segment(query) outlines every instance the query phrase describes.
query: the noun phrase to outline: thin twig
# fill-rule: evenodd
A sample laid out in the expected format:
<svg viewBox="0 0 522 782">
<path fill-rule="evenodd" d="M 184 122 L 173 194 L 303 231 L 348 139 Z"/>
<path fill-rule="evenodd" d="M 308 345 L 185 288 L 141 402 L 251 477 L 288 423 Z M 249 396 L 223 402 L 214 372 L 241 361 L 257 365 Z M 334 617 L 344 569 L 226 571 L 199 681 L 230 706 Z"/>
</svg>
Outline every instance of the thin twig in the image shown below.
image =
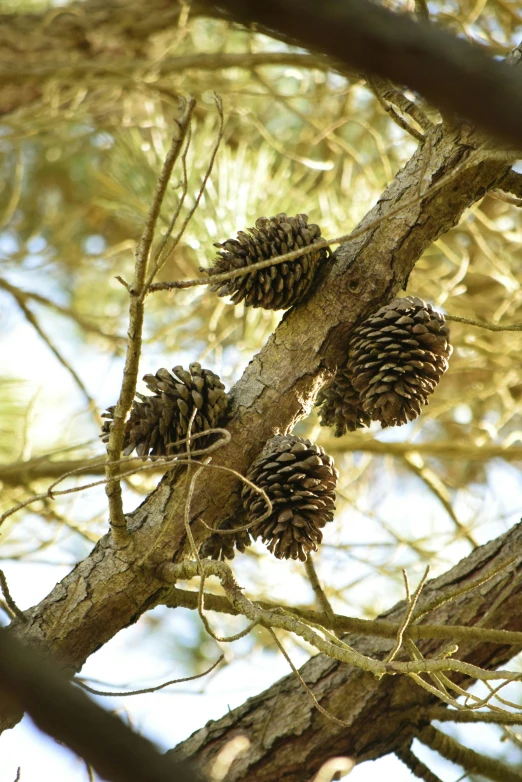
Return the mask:
<svg viewBox="0 0 522 782">
<path fill-rule="evenodd" d="M 86 401 L 91 412 L 99 419 L 96 403 L 87 390 L 82 380 L 72 366 L 62 354 L 43 330 L 31 309 L 27 306 L 24 294 L 15 287 L 10 284 L 4 279 L 0 279 L 0 287 L 9 292 L 14 299 L 27 320 L 54 355 L 58 361 L 66 370 L 70 374 Z"/>
<path fill-rule="evenodd" d="M 370 673 L 379 678 L 387 674 L 417 674 L 444 671 L 454 671 L 475 679 L 486 680 L 519 681 L 521 673 L 503 670 L 488 671 L 472 664 L 450 658 L 408 662 L 388 662 L 372 659 L 358 652 L 340 639 L 331 640 L 323 637 L 298 617 L 280 609 L 267 610 L 261 608 L 246 597 L 237 583 L 231 569 L 226 563 L 208 560 L 199 562 L 186 562 L 178 564 L 166 562 L 159 566 L 156 572 L 157 577 L 167 583 L 173 584 L 180 579 L 190 579 L 199 575 L 200 566 L 205 569 L 206 576 L 213 575 L 218 577 L 225 592 L 232 604 L 241 614 L 265 627 L 279 628 L 295 633 L 318 650 L 335 659 L 352 665 Z"/>
<path fill-rule="evenodd" d="M 440 706 L 433 706 L 420 710 L 416 716 L 420 719 L 435 720 L 441 722 L 476 723 L 486 723 L 506 725 L 522 725 L 522 713 L 510 713 L 503 710 L 501 713 L 463 710 L 450 710 Z"/>
<path fill-rule="evenodd" d="M 126 357 L 120 394 L 114 412 L 113 421 L 107 446 L 108 462 L 106 466 L 106 493 L 108 498 L 111 530 L 115 546 L 126 546 L 130 540 L 123 511 L 122 492 L 115 462 L 119 459 L 123 445 L 125 430 L 125 421 L 135 395 L 141 349 L 145 298 L 147 293 L 146 282 L 148 262 L 157 222 L 173 168 L 181 152 L 195 106 L 195 101 L 192 97 L 183 103 L 180 119 L 176 123 L 176 127 L 160 174 L 158 178 L 140 241 L 136 249 L 134 278 L 129 290 L 129 325 Z"/>
<path fill-rule="evenodd" d="M 382 223 L 419 202 L 438 191 L 466 169 L 480 162 L 482 158 L 481 150 L 473 152 L 450 172 L 442 177 L 434 183 L 421 194 L 417 194 L 385 214 L 367 223 L 360 228 L 336 238 L 318 240 L 312 244 L 247 266 L 219 274 L 213 275 L 207 274 L 201 278 L 154 283 L 149 287 L 149 292 L 167 291 L 217 283 L 237 278 L 268 267 L 296 259 L 312 251 L 327 248 L 333 244 L 339 244 L 354 240 L 379 227 Z"/>
<path fill-rule="evenodd" d="M 511 196 L 498 190 L 492 190 L 488 192 L 488 196 L 492 197 L 494 199 L 502 201 L 508 203 L 517 207 L 522 207 L 522 199 Z"/>
<path fill-rule="evenodd" d="M 309 551 L 305 564 L 306 572 L 320 608 L 328 617 L 332 622 L 334 617 L 334 613 L 326 595 L 320 583 L 313 561 L 311 553 Z"/>
<path fill-rule="evenodd" d="M 420 608 L 414 615 L 414 620 L 418 620 L 425 615 L 446 603 L 482 585 L 518 560 L 518 555 L 506 559 L 501 562 L 484 574 L 461 586 L 457 586 L 449 589 L 438 595 Z"/>
<path fill-rule="evenodd" d="M 406 586 L 406 590 L 408 609 L 404 619 L 399 628 L 395 645 L 386 658 L 386 662 L 391 662 L 398 653 L 402 645 L 404 633 L 411 622 L 418 599 L 428 577 L 430 570 L 430 566 L 428 565 L 422 578 L 421 579 L 417 588 L 411 597 L 407 578 L 406 571 L 403 571 Z"/>
<path fill-rule="evenodd" d="M 83 465 L 64 473 L 50 485 L 46 492 L 35 495 L 19 503 L 0 515 L 0 526 L 11 515 L 29 505 L 46 498 L 51 499 L 58 496 L 80 492 L 96 486 L 105 484 L 110 480 L 106 477 L 99 480 L 64 490 L 56 490 L 56 486 L 68 477 L 84 472 L 89 469 L 89 465 Z M 117 472 L 117 477 L 121 479 L 141 472 L 154 470 L 159 464 L 168 467 L 190 463 L 180 455 L 173 455 L 172 457 L 166 456 L 135 467 L 125 472 Z M 205 448 L 192 453 L 192 455 L 201 455 L 217 449 L 223 444 L 230 441 L 230 434 L 227 430 L 217 428 L 193 435 L 191 439 L 216 433 L 223 435 L 223 441 L 211 444 Z M 137 460 L 131 457 L 126 457 L 116 460 L 115 467 L 127 463 L 136 464 Z M 228 470 L 241 478 L 240 474 L 230 468 L 209 465 L 216 469 Z M 98 464 L 107 466 L 108 461 L 104 459 Z M 178 442 L 187 442 L 183 440 Z"/>
<path fill-rule="evenodd" d="M 473 549 L 477 548 L 478 544 L 473 535 L 466 526 L 458 517 L 453 507 L 446 487 L 434 471 L 427 467 L 419 453 L 410 453 L 404 455 L 404 461 L 410 470 L 423 482 L 439 501 L 450 517 L 460 535 L 468 541 Z"/>
<path fill-rule="evenodd" d="M 328 719 L 343 727 L 350 727 L 351 723 L 346 721 L 341 720 L 321 706 L 314 694 L 304 680 L 299 671 L 295 666 L 290 657 L 277 637 L 273 629 L 269 627 L 268 630 L 275 642 L 277 646 L 287 661 L 293 672 L 307 695 L 311 700 L 316 708 Z"/>
<path fill-rule="evenodd" d="M 445 319 L 449 321 L 459 322 L 496 332 L 501 332 L 505 331 L 510 332 L 522 331 L 522 323 L 509 324 L 505 326 L 503 325 L 492 324 L 484 321 L 479 321 L 469 318 L 446 314 L 445 315 Z"/>
<path fill-rule="evenodd" d="M 23 623 L 27 623 L 27 619 L 23 612 L 19 609 L 12 597 L 9 590 L 6 577 L 3 571 L 0 568 L 0 587 L 6 603 L 10 609 Z"/>
<path fill-rule="evenodd" d="M 378 102 L 384 110 L 400 128 L 408 133 L 416 140 L 421 143 L 425 141 L 425 136 L 415 128 L 395 111 L 391 104 L 386 100 L 379 87 L 376 79 L 368 78 L 368 83 L 372 92 L 377 99 Z"/>
<path fill-rule="evenodd" d="M 396 756 L 404 763 L 414 776 L 423 780 L 423 782 L 441 782 L 440 778 L 435 775 L 411 750 L 410 747 L 405 746 L 395 751 Z"/>
<path fill-rule="evenodd" d="M 151 284 L 156 273 L 162 268 L 169 258 L 181 239 L 189 223 L 198 207 L 206 188 L 207 183 L 213 169 L 214 163 L 223 137 L 224 123 L 223 107 L 221 98 L 218 94 L 214 93 L 214 99 L 219 118 L 219 123 L 217 137 L 204 175 L 198 192 L 194 202 L 183 222 L 178 232 L 172 241 L 166 253 L 163 253 L 167 240 L 170 236 L 181 208 L 182 201 L 180 198 L 180 203 L 166 233 L 163 241 L 156 255 L 154 266 L 147 281 L 147 287 Z M 187 175 L 186 166 L 186 151 L 182 157 L 184 177 L 184 195 L 186 192 Z M 188 144 L 186 150 L 188 152 Z"/>
<path fill-rule="evenodd" d="M 332 620 L 325 614 L 304 607 L 286 606 L 265 601 L 255 601 L 256 605 L 263 609 L 284 611 L 314 625 L 333 630 L 339 634 L 354 633 L 383 638 L 396 638 L 400 624 L 381 620 L 370 620 L 335 614 Z M 458 641 L 470 641 L 503 645 L 522 646 L 522 632 L 486 629 L 459 625 L 437 625 L 423 624 L 410 626 L 404 631 L 404 638 L 416 641 L 430 639 Z M 198 592 L 173 588 L 162 602 L 167 607 L 183 607 L 197 611 L 198 601 Z M 232 606 L 227 597 L 205 592 L 205 609 L 235 615 L 241 613 Z"/>
<path fill-rule="evenodd" d="M 195 680 L 206 676 L 212 672 L 224 659 L 224 654 L 221 654 L 219 658 L 205 671 L 199 674 L 187 677 L 167 681 L 159 685 L 153 687 L 137 690 L 121 692 L 106 691 L 102 691 L 92 688 L 79 678 L 75 677 L 72 681 L 83 689 L 93 694 L 101 696 L 122 697 L 152 693 L 165 688 L 171 685 Z"/>
<path fill-rule="evenodd" d="M 204 612 L 204 598 L 205 568 L 202 564 L 193 536 L 190 523 L 190 507 L 192 498 L 195 488 L 196 480 L 205 467 L 209 465 L 209 460 L 205 460 L 199 467 L 194 474 L 189 485 L 184 512 L 184 519 L 185 529 L 192 553 L 195 557 L 198 567 L 198 572 L 200 576 L 200 583 L 198 597 L 198 612 L 202 622 L 208 634 L 218 643 L 229 643 L 238 640 L 250 633 L 253 628 L 257 625 L 257 621 L 250 622 L 248 626 L 238 633 L 231 636 L 223 637 L 217 636 L 212 629 L 208 620 Z M 188 457 L 190 460 L 190 436 L 187 442 Z"/>
</svg>

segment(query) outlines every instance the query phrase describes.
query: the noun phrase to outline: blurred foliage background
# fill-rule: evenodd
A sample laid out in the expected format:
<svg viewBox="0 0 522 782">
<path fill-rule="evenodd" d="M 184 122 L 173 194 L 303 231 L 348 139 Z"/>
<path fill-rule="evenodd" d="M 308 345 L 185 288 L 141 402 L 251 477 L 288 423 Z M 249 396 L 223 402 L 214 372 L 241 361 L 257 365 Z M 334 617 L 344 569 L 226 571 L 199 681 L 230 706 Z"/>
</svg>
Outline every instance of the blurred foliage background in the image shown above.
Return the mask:
<svg viewBox="0 0 522 782">
<path fill-rule="evenodd" d="M 188 5 L 176 28 L 156 34 L 136 69 L 125 63 L 111 71 L 80 70 L 67 79 L 59 68 L 42 76 L 42 97 L 4 116 L 0 125 L 0 347 L 3 371 L 0 380 L 0 512 L 43 490 L 61 473 L 104 453 L 99 437 L 99 413 L 117 398 L 124 354 L 128 303 L 125 289 L 115 278 L 131 279 L 136 245 L 178 110 L 178 95 L 193 94 L 197 101 L 187 162 L 188 194 L 180 216 L 186 215 L 201 185 L 218 132 L 214 93 L 222 96 L 225 116 L 224 136 L 200 205 L 159 279 L 194 278 L 215 256 L 214 244 L 253 224 L 258 216 L 305 212 L 327 238 L 348 233 L 372 206 L 419 143 L 391 119 L 362 76 L 340 74 L 319 58 L 223 21 L 191 16 Z M 336 440 L 311 414 L 295 431 L 320 443 L 335 459 L 340 475 L 337 518 L 325 531 L 325 541 L 314 561 L 335 611 L 372 618 L 403 596 L 402 568 L 406 568 L 414 585 L 429 562 L 434 576 L 517 521 L 521 511 L 522 333 L 492 331 L 454 322 L 450 368 L 420 419 L 398 429 L 382 431 L 376 426 Z M 429 248 L 410 277 L 408 293 L 426 299 L 448 314 L 502 325 L 522 321 L 522 225 L 518 207 L 492 192 L 468 212 L 460 225 Z M 141 374 L 195 360 L 219 373 L 229 388 L 275 327 L 281 314 L 230 306 L 202 286 L 148 297 Z M 103 486 L 55 500 L 46 500 L 8 518 L 0 551 L 1 563 L 18 563 L 29 582 L 36 562 L 61 571 L 83 558 L 108 527 Z M 435 1 L 428 4 L 432 20 L 500 56 L 508 52 L 522 32 L 521 7 L 511 0 Z M 151 656 L 175 660 L 179 676 L 202 672 L 216 657 L 215 643 L 205 636 L 198 617 L 185 610 L 157 609 L 141 618 Z M 257 544 L 232 562 L 242 584 L 255 597 L 314 606 L 314 595 L 301 563 L 277 562 Z M 268 634 L 262 631 L 226 649 L 228 668 L 250 660 L 254 668 L 277 653 Z M 158 473 L 138 473 L 126 482 L 126 507 L 132 510 L 157 483 Z M 182 171 L 176 168 L 161 217 L 163 231 L 179 202 Z M 53 12 L 44 2 L 3 2 L 3 12 Z M 236 632 L 238 619 L 212 615 L 219 633 Z M 310 652 L 287 639 L 288 650 L 300 661 Z M 66 479 L 64 487 L 93 480 L 88 468 L 83 475 Z M 433 122 L 441 121 L 435 109 L 423 106 Z M 33 585 L 32 602 L 45 595 Z M 249 67 L 226 57 L 240 54 Z M 190 68 L 174 62 L 187 57 Z M 388 6 L 408 11 L 403 2 Z M 498 755 L 512 751 L 498 744 Z"/>
</svg>

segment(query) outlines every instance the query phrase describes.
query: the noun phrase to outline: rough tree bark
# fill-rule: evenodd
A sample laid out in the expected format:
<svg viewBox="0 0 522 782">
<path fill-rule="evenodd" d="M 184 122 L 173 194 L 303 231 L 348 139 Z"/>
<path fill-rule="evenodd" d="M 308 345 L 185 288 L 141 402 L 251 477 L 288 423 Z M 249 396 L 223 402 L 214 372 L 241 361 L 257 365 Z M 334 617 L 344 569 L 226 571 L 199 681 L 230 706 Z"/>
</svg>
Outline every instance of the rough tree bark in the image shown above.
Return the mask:
<svg viewBox="0 0 522 782">
<path fill-rule="evenodd" d="M 232 392 L 231 443 L 214 454 L 212 464 L 244 472 L 274 432 L 287 432 L 310 409 L 317 390 L 340 362 L 353 325 L 405 287 L 411 270 L 425 249 L 460 220 L 464 210 L 497 185 L 510 169 L 508 159 L 485 147 L 481 138 L 468 127 L 451 130 L 437 126 L 361 223 L 367 230 L 340 247 L 329 262 L 311 299 L 288 313 Z M 430 700 L 400 677 L 390 677 L 379 683 L 321 655 L 305 666 L 306 678 L 331 712 L 354 720 L 350 736 L 312 710 L 293 679 L 283 679 L 285 698 L 278 705 L 274 688 L 186 743 L 183 753 L 210 759 L 225 740 L 247 726 L 255 741 L 247 761 L 237 761 L 234 778 L 270 779 L 286 759 L 284 780 L 303 779 L 294 759 L 306 756 L 310 773 L 333 754 L 348 753 L 360 760 L 389 752 L 411 734 L 414 719 L 410 709 Z M 155 573 L 164 560 L 180 561 L 188 554 L 183 515 L 187 474 L 177 468 L 166 475 L 154 492 L 127 518 L 133 535 L 127 549 L 114 550 L 107 535 L 41 603 L 26 612 L 27 623 L 13 622 L 13 629 L 26 643 L 48 650 L 69 670 L 78 671 L 87 657 L 165 596 L 167 589 Z M 520 582 L 518 569 L 505 593 L 502 575 L 485 587 L 429 619 L 476 624 L 491 609 L 486 621 L 507 629 L 519 629 Z M 227 472 L 212 472 L 212 489 L 206 474 L 196 486 L 189 515 L 197 544 L 208 534 L 199 519 L 211 525 L 235 511 L 238 500 L 238 481 Z M 520 546 L 520 527 L 476 553 L 444 577 L 432 583 L 427 596 L 449 584 L 464 581 L 512 548 Z M 513 654 L 513 647 L 462 646 L 461 656 L 486 667 L 494 667 Z M 364 653 L 379 656 L 390 646 L 387 641 L 362 639 L 354 641 Z M 140 23 L 146 30 L 149 23 L 142 15 L 128 21 L 129 40 L 139 39 Z M 0 726 L 11 727 L 21 716 L 4 706 Z M 110 28 L 110 19 L 103 15 L 106 4 L 97 2 L 103 31 Z M 78 41 L 78 53 L 85 44 L 73 35 L 75 19 L 62 35 Z M 58 25 L 68 20 L 69 8 L 49 20 Z M 435 652 L 438 646 L 427 642 L 422 649 L 427 653 Z M 300 706 L 291 718 L 285 702 Z M 391 617 L 399 616 L 402 608 L 395 608 Z"/>
</svg>

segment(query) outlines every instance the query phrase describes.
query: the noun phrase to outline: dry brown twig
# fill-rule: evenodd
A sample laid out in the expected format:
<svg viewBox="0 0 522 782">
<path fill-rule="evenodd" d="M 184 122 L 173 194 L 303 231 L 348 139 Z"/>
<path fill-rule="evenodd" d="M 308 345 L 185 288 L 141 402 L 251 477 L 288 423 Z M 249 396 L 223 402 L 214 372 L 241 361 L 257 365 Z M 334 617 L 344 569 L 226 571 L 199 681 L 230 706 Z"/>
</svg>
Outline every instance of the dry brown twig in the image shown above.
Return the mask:
<svg viewBox="0 0 522 782">
<path fill-rule="evenodd" d="M 136 695 L 147 694 L 156 692 L 169 686 L 175 684 L 183 683 L 205 677 L 217 668 L 224 658 L 224 654 L 221 654 L 217 660 L 206 670 L 202 673 L 187 677 L 167 681 L 153 687 L 130 691 L 101 691 L 87 685 L 84 680 L 78 677 L 73 678 L 73 682 L 88 692 L 101 696 L 120 697 L 126 697 Z"/>
<path fill-rule="evenodd" d="M 15 616 L 24 623 L 28 622 L 24 614 L 18 607 L 12 597 L 10 593 L 6 578 L 4 572 L 0 568 L 0 587 L 5 600 L 6 604 L 14 616 Z"/>
<path fill-rule="evenodd" d="M 146 282 L 150 253 L 161 208 L 173 168 L 181 152 L 195 106 L 195 101 L 191 96 L 188 101 L 182 101 L 180 107 L 180 118 L 176 122 L 176 126 L 153 196 L 140 241 L 136 249 L 136 258 L 134 278 L 129 288 L 129 323 L 127 349 L 121 389 L 114 413 L 107 449 L 108 461 L 106 465 L 106 493 L 108 498 L 111 530 L 115 546 L 126 546 L 130 540 L 123 511 L 121 486 L 115 462 L 119 459 L 123 445 L 125 430 L 125 420 L 135 396 L 141 347 L 145 300 L 147 292 Z"/>
</svg>

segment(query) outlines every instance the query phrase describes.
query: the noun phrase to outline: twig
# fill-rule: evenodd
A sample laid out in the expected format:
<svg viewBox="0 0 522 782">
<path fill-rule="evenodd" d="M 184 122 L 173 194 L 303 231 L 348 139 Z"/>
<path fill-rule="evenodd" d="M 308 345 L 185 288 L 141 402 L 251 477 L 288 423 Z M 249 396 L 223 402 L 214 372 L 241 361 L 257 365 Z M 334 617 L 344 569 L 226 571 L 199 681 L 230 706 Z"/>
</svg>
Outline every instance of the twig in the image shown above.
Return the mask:
<svg viewBox="0 0 522 782">
<path fill-rule="evenodd" d="M 340 719 L 328 711 L 320 704 L 310 688 L 306 683 L 298 670 L 293 663 L 290 657 L 279 640 L 271 627 L 267 628 L 277 646 L 287 661 L 293 672 L 307 695 L 311 700 L 316 708 L 328 719 L 343 727 L 350 727 L 351 723 Z"/>
<path fill-rule="evenodd" d="M 198 679 L 206 676 L 214 670 L 224 659 L 224 654 L 221 654 L 219 658 L 212 664 L 212 666 L 202 673 L 187 677 L 167 681 L 159 685 L 153 687 L 137 690 L 121 692 L 105 691 L 100 691 L 90 687 L 81 679 L 77 677 L 73 678 L 73 682 L 85 690 L 91 693 L 99 696 L 122 697 L 152 693 L 172 685 L 186 682 Z"/>
<path fill-rule="evenodd" d="M 71 308 L 63 306 L 35 291 L 28 291 L 24 289 L 17 288 L 18 293 L 22 298 L 30 300 L 49 308 L 61 315 L 75 321 L 84 331 L 92 333 L 105 339 L 114 342 L 125 342 L 126 336 L 116 334 L 112 335 L 104 331 L 88 320 Z M 0 279 L 0 286 L 8 290 L 8 285 L 4 280 Z"/>
<path fill-rule="evenodd" d="M 192 279 L 154 283 L 149 287 L 149 292 L 187 288 L 230 280 L 268 267 L 296 259 L 314 250 L 326 248 L 333 244 L 339 244 L 355 240 L 370 231 L 378 227 L 385 221 L 414 205 L 436 192 L 457 176 L 464 170 L 481 161 L 483 152 L 479 150 L 473 152 L 450 172 L 442 177 L 434 183 L 421 194 L 417 194 L 380 217 L 365 224 L 360 228 L 336 238 L 318 240 L 312 244 L 247 266 L 211 276 L 207 273 L 205 277 Z"/>
<path fill-rule="evenodd" d="M 207 459 L 195 472 L 190 483 L 185 504 L 184 515 L 184 519 L 185 529 L 192 553 L 195 557 L 198 567 L 198 572 L 200 576 L 200 583 L 198 597 L 198 612 L 202 622 L 207 632 L 216 642 L 229 643 L 238 640 L 250 633 L 253 628 L 257 625 L 257 621 L 253 621 L 245 628 L 238 633 L 231 636 L 223 637 L 217 636 L 212 629 L 208 620 L 204 612 L 204 599 L 205 567 L 203 566 L 195 543 L 190 524 L 190 506 L 195 487 L 196 481 L 199 475 L 209 463 Z M 190 436 L 186 444 L 190 460 Z M 191 425 L 189 423 L 189 433 Z"/>
<path fill-rule="evenodd" d="M 423 782 L 441 782 L 440 778 L 435 775 L 411 750 L 410 747 L 405 746 L 395 751 L 396 756 L 404 763 L 414 776 L 423 780 Z"/>
<path fill-rule="evenodd" d="M 437 730 L 431 726 L 427 726 L 420 731 L 417 737 L 421 742 L 447 759 L 464 768 L 467 772 L 480 774 L 495 782 L 521 782 L 522 775 L 497 760 L 480 754 L 462 745 L 447 735 Z"/>
<path fill-rule="evenodd" d="M 150 253 L 158 218 L 174 165 L 180 154 L 195 106 L 195 101 L 192 97 L 182 105 L 182 111 L 172 138 L 170 147 L 157 182 L 140 241 L 136 249 L 136 257 L 134 277 L 129 290 L 129 325 L 126 357 L 121 390 L 114 412 L 113 421 L 107 446 L 108 462 L 106 466 L 106 493 L 108 497 L 111 531 L 116 546 L 126 546 L 130 540 L 123 511 L 121 486 L 117 474 L 117 467 L 115 463 L 119 458 L 123 445 L 125 430 L 125 420 L 135 395 L 141 349 L 144 306 L 147 289 L 145 284 Z"/>
<path fill-rule="evenodd" d="M 493 324 L 483 321 L 479 321 L 469 318 L 461 317 L 453 315 L 445 314 L 445 319 L 449 321 L 459 322 L 492 331 L 497 332 L 509 331 L 513 332 L 518 331 L 522 331 L 522 323 L 518 323 L 506 325 L 507 326 Z"/>
<path fill-rule="evenodd" d="M 492 190 L 488 192 L 488 195 L 494 199 L 502 201 L 508 203 L 517 207 L 522 207 L 522 199 L 510 196 L 498 190 Z"/>
<path fill-rule="evenodd" d="M 461 586 L 456 586 L 445 591 L 431 600 L 414 613 L 414 619 L 416 620 L 446 603 L 482 585 L 499 573 L 514 563 L 520 557 L 514 556 L 504 560 L 481 576 L 474 579 L 470 582 Z"/>
<path fill-rule="evenodd" d="M 23 612 L 19 609 L 12 597 L 9 590 L 6 578 L 4 572 L 0 568 L 0 587 L 6 603 L 9 608 L 17 618 L 19 618 L 23 623 L 27 623 L 27 619 Z"/>
<path fill-rule="evenodd" d="M 463 537 L 469 542 L 473 549 L 479 546 L 473 535 L 465 525 L 460 520 L 456 514 L 452 504 L 446 487 L 443 483 L 433 471 L 425 465 L 424 461 L 419 453 L 410 453 L 404 455 L 404 461 L 409 468 L 428 488 L 440 502 L 452 520 L 459 533 Z"/>
<path fill-rule="evenodd" d="M 379 87 L 376 79 L 368 78 L 368 83 L 372 91 L 378 102 L 384 110 L 393 120 L 398 126 L 412 136 L 416 140 L 421 143 L 425 141 L 425 136 L 411 125 L 397 113 L 390 103 L 386 100 Z"/>
<path fill-rule="evenodd" d="M 412 620 L 413 614 L 419 597 L 428 577 L 430 570 L 430 566 L 428 565 L 423 576 L 420 581 L 418 586 L 411 598 L 407 576 L 405 569 L 403 572 L 406 588 L 406 593 L 408 608 L 404 619 L 399 628 L 395 645 L 386 658 L 386 662 L 391 662 L 398 653 L 402 645 L 404 633 Z"/>
<path fill-rule="evenodd" d="M 335 614 L 331 620 L 326 614 L 302 607 L 284 606 L 266 601 L 255 601 L 256 605 L 265 610 L 281 610 L 313 624 L 331 629 L 340 634 L 351 632 L 376 637 L 395 639 L 399 628 L 399 624 L 382 620 L 369 620 Z M 404 631 L 404 638 L 416 641 L 430 639 L 460 641 L 472 641 L 505 645 L 522 646 L 522 632 L 486 629 L 459 625 L 437 625 L 423 624 L 410 626 Z M 180 606 L 194 610 L 198 608 L 198 593 L 190 590 L 184 590 L 174 587 L 161 603 L 172 608 Z M 232 606 L 227 597 L 205 592 L 205 609 L 235 615 L 241 612 Z"/>
<path fill-rule="evenodd" d="M 346 435 L 341 444 L 334 438 L 323 437 L 320 442 L 328 452 L 360 452 L 378 455 L 384 455 L 399 458 L 410 453 L 416 453 L 427 456 L 433 456 L 439 459 L 451 459 L 475 461 L 485 461 L 498 458 L 507 461 L 522 461 L 522 447 L 515 445 L 504 445 L 500 443 L 486 443 L 482 445 L 462 443 L 455 441 L 428 441 L 416 443 L 406 442 L 386 442 L 373 439 L 364 440 L 360 435 L 355 439 Z M 106 460 L 96 457 L 59 462 L 51 460 L 49 454 L 10 464 L 0 464 L 0 480 L 10 485 L 17 484 L 24 480 L 30 481 L 61 476 L 66 473 L 73 474 L 76 470 L 93 475 L 103 474 Z M 162 472 L 172 466 L 172 462 L 166 463 L 160 460 L 156 460 L 149 465 L 152 472 Z M 129 457 L 119 462 L 137 466 L 143 463 L 141 459 L 134 457 Z"/>
<path fill-rule="evenodd" d="M 414 674 L 444 671 L 455 671 L 474 679 L 518 681 L 522 674 L 515 672 L 498 670 L 494 671 L 485 670 L 469 663 L 451 659 L 437 659 L 409 662 L 385 662 L 372 659 L 358 652 L 340 639 L 330 640 L 321 636 L 302 620 L 288 612 L 283 612 L 279 609 L 267 610 L 261 608 L 246 597 L 237 583 L 231 569 L 226 563 L 204 560 L 199 563 L 187 561 L 179 564 L 166 562 L 159 566 L 156 572 L 157 577 L 167 583 L 174 583 L 180 579 L 190 579 L 200 574 L 200 567 L 205 569 L 205 576 L 214 575 L 218 577 L 227 596 L 238 612 L 266 627 L 279 628 L 295 633 L 317 649 L 330 657 L 349 664 L 371 673 L 379 678 L 386 674 Z"/>
<path fill-rule="evenodd" d="M 305 564 L 307 575 L 317 600 L 317 602 L 322 611 L 327 615 L 332 623 L 334 619 L 334 613 L 326 595 L 320 583 L 313 561 L 311 553 L 309 551 Z"/>
<path fill-rule="evenodd" d="M 522 713 L 510 713 L 502 710 L 502 713 L 459 710 L 451 710 L 438 706 L 432 706 L 420 710 L 416 715 L 420 719 L 435 720 L 441 722 L 476 723 L 487 723 L 505 725 L 522 725 Z"/>
<path fill-rule="evenodd" d="M 181 208 L 186 193 L 187 183 L 186 154 L 188 151 L 188 143 L 182 156 L 183 174 L 183 194 L 177 209 L 169 225 L 168 229 L 155 257 L 154 267 L 149 276 L 147 283 L 147 288 L 151 284 L 154 277 L 167 261 L 178 244 L 182 237 L 189 223 L 198 207 L 206 188 L 207 183 L 212 171 L 216 156 L 220 146 L 223 136 L 224 123 L 223 108 L 221 97 L 215 93 L 214 99 L 219 118 L 219 123 L 217 137 L 201 184 L 193 205 L 184 220 L 179 230 L 168 249 L 167 253 L 163 253 L 167 242 L 170 237 Z"/>
</svg>

